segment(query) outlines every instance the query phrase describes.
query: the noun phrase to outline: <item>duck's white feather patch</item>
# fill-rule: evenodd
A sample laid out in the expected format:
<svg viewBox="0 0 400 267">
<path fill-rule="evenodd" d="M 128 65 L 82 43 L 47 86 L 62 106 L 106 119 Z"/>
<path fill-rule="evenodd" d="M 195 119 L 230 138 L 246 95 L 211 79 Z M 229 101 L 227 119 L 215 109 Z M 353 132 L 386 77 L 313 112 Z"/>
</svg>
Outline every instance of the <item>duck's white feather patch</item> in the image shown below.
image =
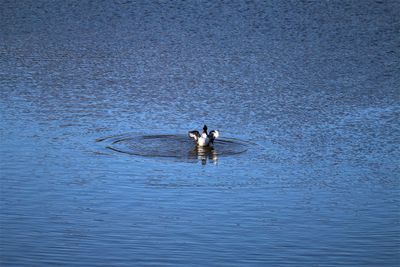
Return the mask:
<svg viewBox="0 0 400 267">
<path fill-rule="evenodd" d="M 216 131 L 212 131 L 211 130 L 210 135 L 212 135 L 213 139 L 217 139 L 219 136 L 219 131 L 215 130 Z"/>
<path fill-rule="evenodd" d="M 198 140 L 197 143 L 200 146 L 207 146 L 209 143 L 209 139 L 207 135 L 208 134 L 203 133 Z"/>
<path fill-rule="evenodd" d="M 188 133 L 189 137 L 193 138 L 196 142 L 197 141 L 199 137 L 199 132 L 197 131 L 191 131 Z"/>
</svg>

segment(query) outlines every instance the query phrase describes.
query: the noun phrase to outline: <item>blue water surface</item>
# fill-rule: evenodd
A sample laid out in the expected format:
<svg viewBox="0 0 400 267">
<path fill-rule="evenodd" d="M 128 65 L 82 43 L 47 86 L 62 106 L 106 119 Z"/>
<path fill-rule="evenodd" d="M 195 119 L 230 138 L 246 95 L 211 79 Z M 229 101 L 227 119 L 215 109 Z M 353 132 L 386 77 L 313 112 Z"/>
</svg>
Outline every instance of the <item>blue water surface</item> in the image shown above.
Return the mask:
<svg viewBox="0 0 400 267">
<path fill-rule="evenodd" d="M 399 174 L 400 2 L 396 1 L 206 1 L 12 1 L 2 0 L 0 9 L 0 266 L 380 266 L 400 266 L 400 185 Z M 215 143 L 215 152 L 198 152 L 185 136 L 188 130 L 201 129 L 205 123 L 212 129 L 220 129 L 221 139 Z"/>
</svg>

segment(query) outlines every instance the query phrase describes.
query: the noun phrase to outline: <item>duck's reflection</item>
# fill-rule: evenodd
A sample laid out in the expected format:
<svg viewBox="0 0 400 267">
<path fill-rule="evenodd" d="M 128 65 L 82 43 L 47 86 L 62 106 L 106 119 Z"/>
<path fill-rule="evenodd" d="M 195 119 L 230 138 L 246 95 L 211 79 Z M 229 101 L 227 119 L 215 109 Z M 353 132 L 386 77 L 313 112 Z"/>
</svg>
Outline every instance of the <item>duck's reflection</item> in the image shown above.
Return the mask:
<svg viewBox="0 0 400 267">
<path fill-rule="evenodd" d="M 195 146 L 194 149 L 189 152 L 189 158 L 201 161 L 202 165 L 206 165 L 208 161 L 214 164 L 217 164 L 218 159 L 217 155 L 217 151 L 215 148 L 208 146 L 205 147 L 201 146 Z"/>
</svg>

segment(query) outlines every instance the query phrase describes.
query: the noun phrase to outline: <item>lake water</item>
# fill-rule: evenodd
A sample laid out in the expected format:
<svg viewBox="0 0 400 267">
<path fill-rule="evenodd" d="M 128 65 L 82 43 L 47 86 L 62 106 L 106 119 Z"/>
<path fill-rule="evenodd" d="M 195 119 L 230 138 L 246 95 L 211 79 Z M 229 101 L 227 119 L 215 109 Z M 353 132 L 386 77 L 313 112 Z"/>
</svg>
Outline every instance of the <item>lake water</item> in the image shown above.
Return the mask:
<svg viewBox="0 0 400 267">
<path fill-rule="evenodd" d="M 400 1 L 228 1 L 194 1 L 180 2 L 158 1 L 3 1 L 0 10 L 0 266 L 7 266 L 300 266 L 400 266 L 400 123 L 400 61 Z M 189 130 L 200 130 L 204 124 L 222 133 L 212 151 L 197 151 L 186 135 Z"/>
</svg>

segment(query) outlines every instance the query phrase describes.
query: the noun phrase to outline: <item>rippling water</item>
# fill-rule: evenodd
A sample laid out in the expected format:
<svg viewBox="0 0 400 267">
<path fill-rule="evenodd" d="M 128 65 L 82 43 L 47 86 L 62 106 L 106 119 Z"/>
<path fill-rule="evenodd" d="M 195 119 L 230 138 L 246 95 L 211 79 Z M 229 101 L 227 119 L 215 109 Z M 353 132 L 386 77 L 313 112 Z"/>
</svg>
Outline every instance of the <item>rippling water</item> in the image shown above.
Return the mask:
<svg viewBox="0 0 400 267">
<path fill-rule="evenodd" d="M 398 1 L 335 1 L 211 2 L 81 1 L 1 1 L 0 25 L 0 266 L 102 265 L 107 266 L 167 265 L 286 266 L 398 266 L 400 261 L 399 148 L 400 125 L 399 80 L 400 5 Z M 222 132 L 213 149 L 199 151 L 186 136 L 188 130 L 200 129 L 204 123 Z"/>
<path fill-rule="evenodd" d="M 213 146 L 201 147 L 196 146 L 192 139 L 188 138 L 188 135 L 145 135 L 125 134 L 121 135 L 96 139 L 96 141 L 108 149 L 121 153 L 130 155 L 157 158 L 163 157 L 166 158 L 171 158 L 182 161 L 186 161 L 197 162 L 197 160 L 201 161 L 204 166 L 206 164 L 208 159 L 214 163 L 217 163 L 219 157 L 238 155 L 246 152 L 251 144 L 237 139 L 216 139 Z"/>
</svg>

